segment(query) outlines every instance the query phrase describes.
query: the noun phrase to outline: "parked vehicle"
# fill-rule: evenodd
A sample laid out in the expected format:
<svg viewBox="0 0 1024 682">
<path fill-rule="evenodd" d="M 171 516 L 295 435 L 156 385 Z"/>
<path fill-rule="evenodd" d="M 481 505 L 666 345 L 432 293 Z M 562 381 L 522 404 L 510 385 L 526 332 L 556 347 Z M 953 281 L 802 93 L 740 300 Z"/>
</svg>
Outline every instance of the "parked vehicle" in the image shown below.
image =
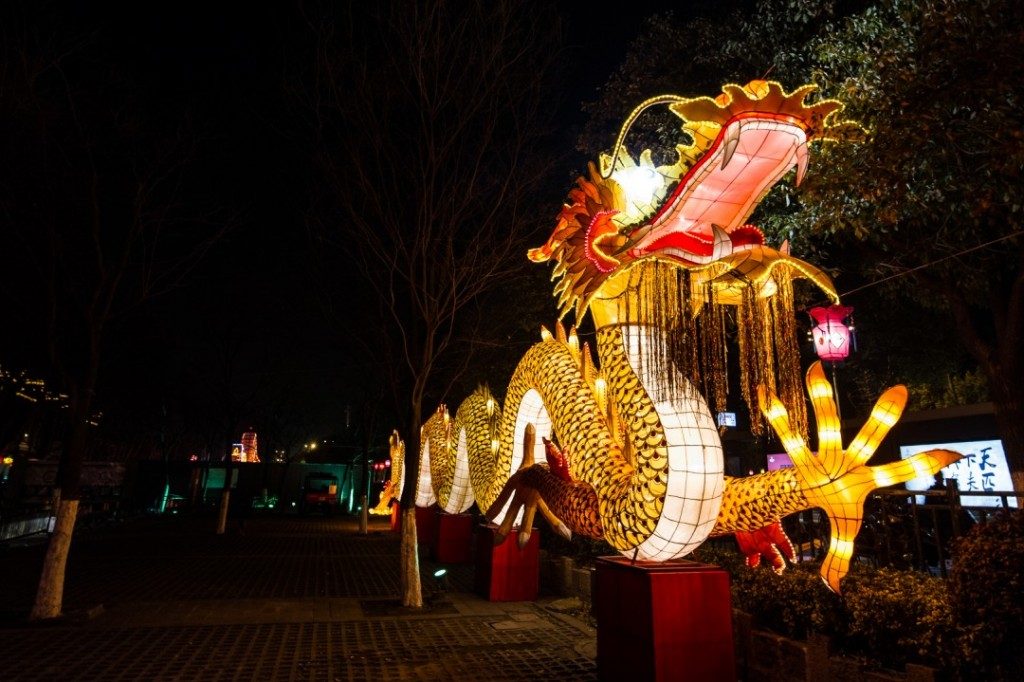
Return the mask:
<svg viewBox="0 0 1024 682">
<path fill-rule="evenodd" d="M 319 511 L 329 515 L 336 511 L 339 503 L 338 494 L 339 487 L 337 476 L 326 472 L 315 472 L 307 475 L 304 479 L 300 507 L 300 513 L 304 514 L 313 511 Z"/>
</svg>

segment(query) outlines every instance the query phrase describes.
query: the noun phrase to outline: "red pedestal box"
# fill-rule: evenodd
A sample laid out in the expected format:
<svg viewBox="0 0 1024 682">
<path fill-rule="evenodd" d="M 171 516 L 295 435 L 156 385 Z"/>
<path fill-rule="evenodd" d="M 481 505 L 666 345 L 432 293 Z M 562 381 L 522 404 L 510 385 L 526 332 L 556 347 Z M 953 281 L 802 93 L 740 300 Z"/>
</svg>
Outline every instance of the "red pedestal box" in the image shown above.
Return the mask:
<svg viewBox="0 0 1024 682">
<path fill-rule="evenodd" d="M 431 549 L 431 557 L 434 562 L 453 564 L 472 562 L 472 532 L 474 524 L 474 517 L 469 514 L 450 514 L 440 511 L 437 515 L 435 541 Z"/>
<path fill-rule="evenodd" d="M 526 546 L 520 551 L 517 542 L 517 533 L 513 532 L 499 545 L 495 546 L 494 542 L 498 527 L 493 524 L 477 526 L 475 573 L 475 591 L 490 601 L 532 601 L 537 598 L 539 585 L 539 531 L 534 529 Z"/>
<path fill-rule="evenodd" d="M 598 626 L 598 674 L 600 680 L 677 680 L 718 682 L 736 679 L 728 573 L 718 567 L 687 561 L 633 563 L 625 557 L 602 557 L 597 560 L 593 600 Z"/>
<path fill-rule="evenodd" d="M 422 547 L 432 548 L 436 537 L 436 519 L 438 511 L 437 506 L 423 507 L 415 507 L 416 515 L 416 522 L 417 544 Z"/>
<path fill-rule="evenodd" d="M 400 532 L 401 528 L 401 512 L 399 503 L 391 504 L 390 527 L 391 531 L 396 532 Z"/>
</svg>

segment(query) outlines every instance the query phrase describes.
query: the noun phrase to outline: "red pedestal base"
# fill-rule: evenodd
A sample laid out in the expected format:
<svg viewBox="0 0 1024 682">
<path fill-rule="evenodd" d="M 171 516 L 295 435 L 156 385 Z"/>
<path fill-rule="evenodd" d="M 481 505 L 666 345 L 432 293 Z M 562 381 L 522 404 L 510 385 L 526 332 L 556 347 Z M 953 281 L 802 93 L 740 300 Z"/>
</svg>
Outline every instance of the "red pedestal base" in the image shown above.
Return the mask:
<svg viewBox="0 0 1024 682">
<path fill-rule="evenodd" d="M 423 547 L 432 548 L 434 544 L 436 535 L 436 526 L 437 506 L 425 507 L 417 507 L 415 508 L 416 514 L 416 522 L 417 544 Z"/>
<path fill-rule="evenodd" d="M 728 573 L 718 567 L 689 561 L 631 563 L 626 557 L 602 557 L 596 560 L 596 583 L 594 587 L 594 610 L 598 624 L 598 673 L 601 680 L 677 680 L 717 682 L 736 679 Z"/>
<path fill-rule="evenodd" d="M 434 562 L 453 564 L 472 562 L 472 531 L 474 524 L 474 517 L 469 514 L 450 514 L 440 511 L 437 515 L 435 541 L 431 549 L 431 557 Z"/>
<path fill-rule="evenodd" d="M 534 529 L 526 546 L 520 551 L 517 542 L 517 534 L 513 532 L 498 546 L 493 545 L 498 527 L 493 524 L 478 525 L 476 538 L 475 591 L 490 601 L 532 601 L 537 598 L 539 583 L 539 531 Z"/>
<path fill-rule="evenodd" d="M 401 528 L 401 516 L 400 505 L 396 503 L 391 505 L 390 526 L 391 531 L 396 532 L 400 532 Z"/>
</svg>

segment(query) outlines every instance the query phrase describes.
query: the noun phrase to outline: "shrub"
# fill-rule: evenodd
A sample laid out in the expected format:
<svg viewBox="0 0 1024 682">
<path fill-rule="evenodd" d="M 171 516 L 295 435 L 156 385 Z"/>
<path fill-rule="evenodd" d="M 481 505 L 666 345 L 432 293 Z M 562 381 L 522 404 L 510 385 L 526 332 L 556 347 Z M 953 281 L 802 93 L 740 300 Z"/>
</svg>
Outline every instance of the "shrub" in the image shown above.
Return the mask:
<svg viewBox="0 0 1024 682">
<path fill-rule="evenodd" d="M 723 549 L 701 548 L 693 558 L 722 566 L 731 573 L 733 606 L 751 614 L 758 626 L 770 629 L 784 636 L 802 639 L 813 633 L 829 636 L 837 648 L 849 654 L 861 654 L 886 666 L 901 667 L 906 661 L 917 661 L 956 670 L 969 642 L 956 622 L 947 586 L 941 579 L 915 572 L 892 569 L 876 569 L 856 565 L 844 581 L 842 598 L 832 593 L 820 578 L 817 564 L 805 563 L 792 566 L 780 576 L 765 568 L 751 569 L 744 564 L 742 555 Z"/>
<path fill-rule="evenodd" d="M 963 655 L 963 641 L 955 618 L 946 584 L 942 579 L 916 572 L 884 569 L 854 571 L 843 581 L 843 600 L 848 618 L 849 645 L 890 666 L 900 666 L 907 661 L 918 661 L 951 669 L 955 667 Z"/>
<path fill-rule="evenodd" d="M 753 569 L 745 568 L 733 577 L 733 600 L 737 607 L 753 615 L 758 623 L 788 637 L 804 639 L 811 633 L 835 635 L 840 628 L 841 618 L 837 617 L 840 611 L 839 600 L 825 585 L 818 574 L 817 567 L 801 564 L 789 568 L 780 576 L 765 568 Z"/>
<path fill-rule="evenodd" d="M 958 679 L 1024 680 L 1024 534 L 1024 511 L 997 517 L 984 526 L 978 526 L 954 544 L 953 567 L 949 581 L 918 572 L 887 568 L 877 569 L 855 564 L 842 584 L 842 599 L 829 591 L 819 577 L 817 564 L 804 563 L 789 567 L 780 577 L 764 566 L 751 570 L 732 544 L 721 539 L 711 541 L 694 552 L 691 559 L 723 567 L 731 576 L 733 606 L 751 614 L 758 626 L 771 629 L 782 635 L 802 639 L 813 633 L 828 635 L 839 650 L 849 654 L 860 654 L 889 667 L 901 667 L 907 662 L 920 662 L 939 667 Z M 594 554 L 602 549 L 596 546 L 587 548 Z"/>
<path fill-rule="evenodd" d="M 1024 556 L 1024 512 L 1000 514 L 984 525 L 974 527 L 970 533 L 954 543 L 954 563 L 949 582 L 952 606 L 967 639 L 965 654 L 980 673 L 989 678 L 1024 679 Z"/>
<path fill-rule="evenodd" d="M 785 636 L 802 639 L 813 633 L 834 635 L 842 630 L 839 599 L 827 589 L 819 576 L 817 565 L 801 564 L 790 567 L 780 576 L 763 566 L 753 570 L 745 565 L 743 556 L 734 551 L 705 545 L 693 554 L 696 560 L 719 565 L 730 573 L 733 606 L 752 615 L 759 626 L 768 628 Z"/>
<path fill-rule="evenodd" d="M 619 555 L 618 551 L 613 548 L 604 540 L 597 540 L 581 536 L 574 537 L 569 541 L 553 532 L 542 532 L 540 536 L 540 546 L 552 554 L 571 558 L 579 567 L 592 566 L 596 557 Z"/>
</svg>

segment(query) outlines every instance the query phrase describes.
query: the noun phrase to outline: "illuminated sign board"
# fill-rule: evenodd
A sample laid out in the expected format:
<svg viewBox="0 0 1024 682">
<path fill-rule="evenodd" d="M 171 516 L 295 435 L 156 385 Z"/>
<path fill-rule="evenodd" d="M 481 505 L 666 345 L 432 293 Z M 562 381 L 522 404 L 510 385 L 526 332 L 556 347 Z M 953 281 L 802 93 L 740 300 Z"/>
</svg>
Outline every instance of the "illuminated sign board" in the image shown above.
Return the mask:
<svg viewBox="0 0 1024 682">
<path fill-rule="evenodd" d="M 717 422 L 719 426 L 730 427 L 736 427 L 736 413 L 732 412 L 719 412 L 717 415 Z"/>
<path fill-rule="evenodd" d="M 782 452 L 784 453 L 773 453 L 767 455 L 767 471 L 773 471 L 794 466 L 788 453 Z"/>
<path fill-rule="evenodd" d="M 956 442 L 900 446 L 900 456 L 904 459 L 914 454 L 933 449 L 944 449 L 956 451 L 964 455 L 963 459 L 941 470 L 941 476 L 945 479 L 956 479 L 960 492 L 1009 491 L 1014 490 L 1001 440 L 980 441 Z M 960 501 L 966 506 L 1002 507 L 1002 499 L 996 496 L 982 496 L 966 495 Z M 923 491 L 933 487 L 935 481 L 933 477 L 916 478 L 906 483 L 907 490 Z M 1007 501 L 1012 508 L 1017 506 L 1016 497 L 1010 496 Z M 923 496 L 917 502 L 923 503 Z"/>
</svg>

